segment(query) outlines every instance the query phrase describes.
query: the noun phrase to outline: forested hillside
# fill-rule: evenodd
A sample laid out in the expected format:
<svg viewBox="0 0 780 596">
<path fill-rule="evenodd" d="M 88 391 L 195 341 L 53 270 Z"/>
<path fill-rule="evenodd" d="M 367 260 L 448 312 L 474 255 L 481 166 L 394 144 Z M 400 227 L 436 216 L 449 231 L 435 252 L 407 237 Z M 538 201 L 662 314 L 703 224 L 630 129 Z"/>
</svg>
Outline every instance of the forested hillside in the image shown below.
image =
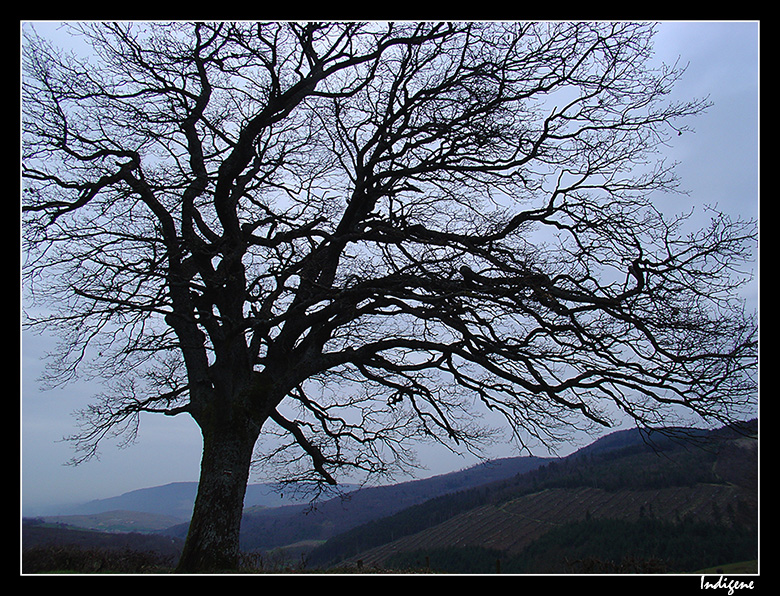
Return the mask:
<svg viewBox="0 0 780 596">
<path fill-rule="evenodd" d="M 529 559 L 552 560 L 549 553 L 543 557 L 523 552 L 541 539 L 570 546 L 569 532 L 582 531 L 582 523 L 593 537 L 615 532 L 632 538 L 647 535 L 648 545 L 660 531 L 674 535 L 665 524 L 671 524 L 681 536 L 675 542 L 681 550 L 696 548 L 697 552 L 709 552 L 702 562 L 725 563 L 719 557 L 757 557 L 757 441 L 722 431 L 701 436 L 696 443 L 672 441 L 663 437 L 648 444 L 637 435 L 623 434 L 601 444 L 597 443 L 565 459 L 552 462 L 514 478 L 435 499 L 331 539 L 309 555 L 312 566 L 349 562 L 380 566 L 387 565 L 441 564 L 448 571 L 471 568 L 464 560 L 491 559 L 490 572 L 502 558 L 505 570 L 511 567 L 544 572 Z M 610 563 L 617 569 L 620 564 L 612 559 L 636 552 L 639 557 L 632 565 L 649 565 L 655 556 L 657 569 L 694 563 L 668 559 L 672 552 L 642 544 L 621 549 L 626 540 L 602 538 L 615 547 Z M 577 549 L 562 549 L 556 559 L 556 572 L 565 571 L 563 561 L 586 560 L 588 554 L 602 552 L 587 540 Z M 719 531 L 725 550 L 715 552 L 715 541 L 706 537 Z M 455 548 L 468 548 L 474 558 L 470 558 Z M 652 523 L 647 533 L 642 525 Z M 452 563 L 435 563 L 443 558 Z"/>
</svg>

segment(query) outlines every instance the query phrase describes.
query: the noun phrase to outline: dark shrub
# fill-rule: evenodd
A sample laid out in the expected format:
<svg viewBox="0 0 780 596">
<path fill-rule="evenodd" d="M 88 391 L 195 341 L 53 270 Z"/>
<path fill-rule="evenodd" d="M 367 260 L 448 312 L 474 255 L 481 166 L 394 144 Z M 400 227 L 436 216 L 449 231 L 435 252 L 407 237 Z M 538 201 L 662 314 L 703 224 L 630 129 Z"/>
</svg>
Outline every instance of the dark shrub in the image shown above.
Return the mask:
<svg viewBox="0 0 780 596">
<path fill-rule="evenodd" d="M 54 572 L 99 573 L 140 573 L 169 572 L 173 566 L 172 557 L 152 552 L 144 552 L 127 549 L 110 549 L 82 548 L 71 545 L 46 545 L 32 547 L 24 550 L 22 554 L 22 573 L 27 574 Z"/>
</svg>

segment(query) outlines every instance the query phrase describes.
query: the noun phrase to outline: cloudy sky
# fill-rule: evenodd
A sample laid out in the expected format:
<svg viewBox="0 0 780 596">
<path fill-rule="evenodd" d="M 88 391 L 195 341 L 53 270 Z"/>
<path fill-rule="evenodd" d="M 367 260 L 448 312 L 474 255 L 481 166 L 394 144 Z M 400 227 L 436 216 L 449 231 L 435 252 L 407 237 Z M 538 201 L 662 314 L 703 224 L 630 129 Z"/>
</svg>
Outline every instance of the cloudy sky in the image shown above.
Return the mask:
<svg viewBox="0 0 780 596">
<path fill-rule="evenodd" d="M 675 91 L 682 98 L 709 96 L 714 106 L 692 123 L 696 133 L 677 137 L 669 152 L 669 158 L 682 162 L 679 169 L 683 187 L 690 191 L 690 196 L 669 198 L 675 211 L 685 211 L 692 205 L 716 204 L 729 214 L 758 217 L 758 22 L 668 22 L 661 24 L 656 41 L 657 58 L 669 64 L 677 60 L 690 65 Z M 100 459 L 74 467 L 64 465 L 73 454 L 70 446 L 61 439 L 75 431 L 72 412 L 88 403 L 95 387 L 75 385 L 43 393 L 35 382 L 43 367 L 42 357 L 53 345 L 51 339 L 20 332 L 21 342 L 21 418 L 21 493 L 24 515 L 35 514 L 50 504 L 78 502 L 113 496 L 135 489 L 181 481 L 196 481 L 198 477 L 201 443 L 197 428 L 190 418 L 149 416 L 142 421 L 138 443 L 121 450 L 108 445 L 102 449 Z M 437 451 L 419 454 L 427 469 L 420 476 L 438 474 L 472 465 L 475 459 L 457 457 Z M 493 456 L 500 457 L 516 454 L 497 448 Z M 50 25 L 39 24 L 39 32 L 54 30 Z M 757 286 L 751 295 L 757 305 Z"/>
</svg>

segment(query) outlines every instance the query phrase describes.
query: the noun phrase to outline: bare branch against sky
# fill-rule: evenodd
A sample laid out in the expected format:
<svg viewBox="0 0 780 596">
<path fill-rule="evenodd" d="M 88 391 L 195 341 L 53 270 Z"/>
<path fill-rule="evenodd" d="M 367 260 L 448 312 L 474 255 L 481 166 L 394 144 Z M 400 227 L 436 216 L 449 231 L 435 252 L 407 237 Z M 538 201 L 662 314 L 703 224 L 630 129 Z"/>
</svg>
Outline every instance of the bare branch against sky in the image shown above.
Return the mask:
<svg viewBox="0 0 780 596">
<path fill-rule="evenodd" d="M 727 324 L 704 316 L 720 297 L 714 285 L 742 255 L 737 220 L 758 217 L 758 24 L 728 23 L 662 23 L 654 40 L 655 62 L 687 65 L 671 96 L 676 103 L 643 138 L 630 101 L 648 89 L 585 78 L 577 83 L 593 97 L 574 100 L 565 89 L 532 106 L 517 99 L 527 114 L 497 110 L 486 99 L 494 84 L 530 94 L 548 83 L 544 77 L 528 82 L 478 68 L 462 79 L 445 28 L 376 37 L 343 32 L 344 46 L 332 35 L 333 55 L 317 56 L 303 29 L 276 33 L 278 56 L 279 88 L 317 78 L 317 93 L 296 88 L 307 111 L 269 114 L 243 172 L 226 191 L 219 186 L 241 126 L 259 110 L 249 99 L 269 92 L 239 68 L 247 42 L 234 30 L 220 44 L 236 44 L 230 55 L 213 46 L 225 31 L 201 29 L 198 47 L 204 59 L 178 81 L 175 49 L 152 37 L 143 46 L 131 30 L 114 30 L 142 66 L 146 49 L 159 48 L 157 81 L 116 61 L 113 80 L 96 76 L 70 82 L 65 71 L 46 73 L 45 46 L 37 48 L 38 84 L 60 85 L 62 104 L 50 103 L 44 93 L 26 98 L 42 141 L 29 155 L 30 207 L 47 216 L 25 230 L 41 263 L 59 249 L 61 286 L 39 290 L 71 313 L 47 320 L 53 303 L 25 303 L 29 313 L 70 331 L 71 350 L 50 380 L 56 388 L 40 392 L 41 355 L 56 348 L 50 333 L 22 333 L 22 472 L 24 507 L 96 498 L 172 481 L 198 479 L 202 439 L 190 416 L 162 417 L 144 412 L 196 412 L 182 362 L 150 347 L 183 345 L 184 327 L 175 320 L 175 295 L 159 271 L 173 247 L 165 244 L 164 217 L 123 199 L 149 191 L 180 227 L 186 215 L 177 200 L 192 196 L 192 237 L 213 248 L 213 260 L 182 259 L 182 265 L 197 267 L 191 294 L 209 305 L 198 310 L 215 364 L 229 316 L 243 318 L 250 346 L 259 346 L 256 365 L 277 362 L 280 338 L 291 337 L 289 350 L 311 351 L 296 367 L 320 366 L 290 386 L 288 406 L 279 406 L 264 428 L 292 438 L 296 453 L 272 436 L 260 446 L 306 478 L 313 462 L 326 477 L 342 465 L 336 453 L 306 445 L 315 420 L 346 445 L 374 445 L 347 409 L 374 420 L 376 434 L 435 438 L 419 445 L 419 460 L 434 474 L 474 463 L 479 439 L 489 435 L 500 410 L 514 423 L 517 441 L 536 451 L 563 438 L 562 453 L 586 436 L 576 431 L 625 421 L 617 407 L 635 390 L 649 399 L 631 412 L 648 423 L 657 422 L 649 397 L 695 403 L 683 376 L 698 365 L 680 361 L 667 339 L 701 349 L 706 336 L 725 335 Z M 60 438 L 78 432 L 70 413 L 89 406 L 89 432 L 121 432 L 128 449 L 101 448 L 101 459 L 63 468 L 74 452 Z M 644 150 L 659 139 L 667 164 L 679 160 L 680 193 L 666 192 L 673 183 L 666 168 L 646 165 Z M 247 282 L 249 300 L 237 306 L 212 288 L 228 288 L 237 275 Z M 233 223 L 251 249 L 232 263 L 224 239 Z M 246 201 L 244 214 L 199 202 L 203 185 L 225 202 Z M 51 23 L 28 23 L 43 38 L 67 46 L 71 37 Z M 676 213 L 681 231 L 709 230 L 685 248 L 672 237 Z M 674 275 L 660 255 L 692 256 L 686 274 Z M 631 318 L 640 308 L 650 329 L 640 342 Z M 347 49 L 366 61 L 359 77 L 343 61 Z M 373 62 L 369 41 L 387 45 L 388 62 Z M 491 405 L 483 420 L 466 420 L 474 401 Z M 749 311 L 757 307 L 756 281 L 741 290 Z M 66 147 L 60 172 L 38 165 Z M 592 54 L 593 66 L 609 75 L 608 50 Z M 528 351 L 542 333 L 554 339 L 544 354 Z M 444 73 L 437 86 L 423 77 L 428 61 Z M 488 456 L 516 455 L 503 441 L 484 450 Z M 416 35 L 442 47 L 430 56 L 415 46 Z M 460 456 L 438 445 L 446 437 L 459 439 Z M 715 300 L 697 305 L 674 297 L 706 294 Z M 715 261 L 705 260 L 706 246 L 721 234 Z M 45 272 L 32 264 L 26 284 L 39 284 Z M 407 461 L 406 443 L 392 441 L 396 460 Z M 111 329 L 81 353 L 84 336 Z M 571 129 L 608 120 L 610 124 L 586 134 Z M 626 230 L 645 243 L 636 252 L 625 242 Z M 757 274 L 757 262 L 746 262 L 734 274 Z M 359 471 L 374 471 L 375 460 L 350 463 Z M 613 398 L 608 408 L 590 397 L 602 391 Z M 145 104 L 137 86 L 161 93 Z M 412 409 L 368 409 L 377 401 Z M 89 219 L 70 216 L 92 201 Z M 646 356 L 650 349 L 670 355 L 659 363 Z M 122 181 L 103 204 L 94 197 Z M 529 139 L 508 153 L 508 137 Z M 360 191 L 381 197 L 370 203 L 356 200 Z M 654 210 L 667 215 L 666 224 L 649 217 Z M 541 76 L 526 61 L 522 75 Z M 540 403 L 522 398 L 529 393 L 546 396 Z M 402 86 L 391 77 L 413 72 Z M 731 388 L 739 396 L 746 388 L 736 380 Z M 307 271 L 318 269 L 304 293 Z M 662 381 L 675 390 L 655 394 Z M 644 290 L 662 277 L 654 295 Z M 287 54 L 297 42 L 307 51 Z M 448 66 L 435 62 L 451 51 Z M 208 140 L 196 149 L 196 132 Z M 489 35 L 476 28 L 462 35 Z M 181 88 L 162 99 L 173 83 Z M 346 207 L 336 199 L 353 195 Z M 160 390 L 147 402 L 151 386 Z"/>
</svg>

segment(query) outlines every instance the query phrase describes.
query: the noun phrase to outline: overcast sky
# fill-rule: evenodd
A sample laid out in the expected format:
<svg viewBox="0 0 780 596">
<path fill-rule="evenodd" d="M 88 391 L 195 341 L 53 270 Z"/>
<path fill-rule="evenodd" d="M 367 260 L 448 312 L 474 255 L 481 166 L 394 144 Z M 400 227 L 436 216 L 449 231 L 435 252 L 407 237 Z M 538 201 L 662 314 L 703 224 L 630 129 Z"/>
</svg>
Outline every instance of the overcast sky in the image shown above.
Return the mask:
<svg viewBox="0 0 780 596">
<path fill-rule="evenodd" d="M 675 92 L 682 98 L 709 96 L 714 106 L 692 122 L 695 133 L 676 137 L 669 151 L 670 158 L 682 162 L 679 169 L 683 187 L 691 192 L 689 197 L 659 197 L 665 210 L 684 211 L 692 205 L 716 204 L 729 214 L 758 217 L 758 22 L 670 22 L 661 24 L 656 40 L 657 58 L 671 64 L 678 58 L 690 66 Z M 36 514 L 41 506 L 110 497 L 132 490 L 179 481 L 198 481 L 201 441 L 197 426 L 187 417 L 148 416 L 142 420 L 138 443 L 120 451 L 109 444 L 101 450 L 101 458 L 75 467 L 64 465 L 73 454 L 70 446 L 60 440 L 75 431 L 72 412 L 88 403 L 95 388 L 76 385 L 50 392 L 40 392 L 36 380 L 43 367 L 42 356 L 53 344 L 48 338 L 21 333 L 21 495 L 25 515 Z M 419 454 L 428 469 L 419 475 L 426 476 L 459 469 L 475 463 L 474 458 L 461 458 L 434 451 Z M 517 455 L 498 447 L 493 453 L 496 457 Z M 757 305 L 757 286 L 751 298 Z M 36 26 L 40 33 L 46 29 Z"/>
</svg>

